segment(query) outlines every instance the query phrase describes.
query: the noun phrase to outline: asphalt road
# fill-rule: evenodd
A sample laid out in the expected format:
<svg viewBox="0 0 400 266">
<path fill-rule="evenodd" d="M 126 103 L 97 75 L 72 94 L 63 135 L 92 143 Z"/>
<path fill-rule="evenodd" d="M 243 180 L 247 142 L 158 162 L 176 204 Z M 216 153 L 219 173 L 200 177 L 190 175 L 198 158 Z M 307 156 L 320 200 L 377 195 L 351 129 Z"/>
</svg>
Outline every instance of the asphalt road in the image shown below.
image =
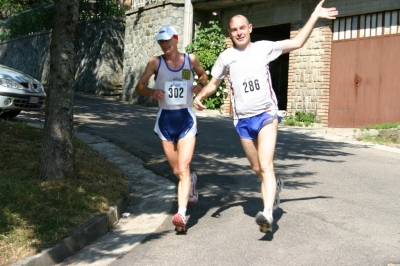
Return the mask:
<svg viewBox="0 0 400 266">
<path fill-rule="evenodd" d="M 109 265 L 349 265 L 377 265 L 400 264 L 400 153 L 376 148 L 369 146 L 329 140 L 307 131 L 288 127 L 280 127 L 275 158 L 275 171 L 286 183 L 281 195 L 280 208 L 274 212 L 275 224 L 273 234 L 261 234 L 254 220 L 255 214 L 263 208 L 260 196 L 260 182 L 252 172 L 244 155 L 230 117 L 220 117 L 198 116 L 198 127 L 199 133 L 192 168 L 198 175 L 199 202 L 188 209 L 189 220 L 187 234 L 176 235 L 169 216 L 156 231 L 127 253 L 115 260 Z M 74 120 L 79 131 L 97 135 L 109 140 L 143 160 L 145 167 L 166 178 L 175 181 L 164 157 L 158 137 L 153 132 L 157 108 L 141 107 L 103 98 L 77 94 L 75 98 Z"/>
</svg>

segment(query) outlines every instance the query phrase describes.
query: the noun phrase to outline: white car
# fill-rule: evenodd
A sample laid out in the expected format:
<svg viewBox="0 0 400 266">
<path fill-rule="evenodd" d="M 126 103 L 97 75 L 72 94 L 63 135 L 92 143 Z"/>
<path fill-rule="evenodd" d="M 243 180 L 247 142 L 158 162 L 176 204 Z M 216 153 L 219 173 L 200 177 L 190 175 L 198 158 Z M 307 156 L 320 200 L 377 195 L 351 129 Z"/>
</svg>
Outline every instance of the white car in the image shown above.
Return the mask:
<svg viewBox="0 0 400 266">
<path fill-rule="evenodd" d="M 31 111 L 40 111 L 44 104 L 47 96 L 41 83 L 37 80 L 28 75 L 21 72 L 3 65 L 0 65 L 0 118 L 13 118 L 19 114 L 22 110 Z"/>
</svg>

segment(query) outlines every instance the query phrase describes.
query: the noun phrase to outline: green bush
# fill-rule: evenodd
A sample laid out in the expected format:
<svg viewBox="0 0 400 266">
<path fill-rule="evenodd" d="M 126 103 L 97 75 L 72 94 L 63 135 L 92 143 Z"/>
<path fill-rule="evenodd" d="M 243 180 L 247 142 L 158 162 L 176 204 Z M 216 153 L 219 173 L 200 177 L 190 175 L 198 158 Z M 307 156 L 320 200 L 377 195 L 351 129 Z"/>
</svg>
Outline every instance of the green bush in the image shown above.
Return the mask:
<svg viewBox="0 0 400 266">
<path fill-rule="evenodd" d="M 296 121 L 305 122 L 313 123 L 315 115 L 312 113 L 306 113 L 302 111 L 296 111 L 295 113 L 295 117 Z"/>
<path fill-rule="evenodd" d="M 374 125 L 374 129 L 383 129 L 398 128 L 396 127 L 400 126 L 400 120 L 399 122 L 391 123 L 380 124 Z"/>
<path fill-rule="evenodd" d="M 87 0 L 80 0 L 79 7 L 79 21 L 90 21 L 110 16 L 115 17 L 125 17 L 125 9 L 121 8 L 116 5 L 115 0 L 104 0 L 93 3 Z"/>
<path fill-rule="evenodd" d="M 282 120 L 282 124 L 288 125 L 291 126 L 295 126 L 296 122 L 294 119 L 287 119 L 283 121 Z"/>
<path fill-rule="evenodd" d="M 292 115 L 288 115 L 286 119 L 282 121 L 282 124 L 292 126 L 301 126 L 299 127 L 306 126 L 304 127 L 312 126 L 314 122 L 315 118 L 315 115 L 312 113 L 306 113 L 302 111 L 296 111 L 294 116 Z"/>
<path fill-rule="evenodd" d="M 226 49 L 225 36 L 222 31 L 218 24 L 218 21 L 209 21 L 209 26 L 203 28 L 200 26 L 197 27 L 196 32 L 196 36 L 192 43 L 185 48 L 186 52 L 195 54 L 198 57 L 201 64 L 206 71 L 207 75 L 208 75 L 207 82 L 212 78 L 210 73 L 213 65 L 217 59 L 219 54 Z M 224 81 L 222 81 L 216 92 L 202 102 L 209 109 L 220 109 L 228 92 L 227 92 Z M 195 82 L 198 82 L 197 77 L 196 75 Z"/>
<path fill-rule="evenodd" d="M 305 121 L 304 124 L 305 127 L 311 126 L 313 124 L 311 122 L 307 121 Z"/>
</svg>

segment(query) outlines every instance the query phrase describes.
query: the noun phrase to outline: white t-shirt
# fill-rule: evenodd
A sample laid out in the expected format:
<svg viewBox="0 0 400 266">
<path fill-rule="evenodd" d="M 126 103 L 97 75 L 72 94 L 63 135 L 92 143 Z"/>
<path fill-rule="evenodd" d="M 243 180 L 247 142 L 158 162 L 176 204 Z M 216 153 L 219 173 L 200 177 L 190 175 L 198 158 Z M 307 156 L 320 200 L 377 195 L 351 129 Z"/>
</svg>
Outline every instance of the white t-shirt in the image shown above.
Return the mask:
<svg viewBox="0 0 400 266">
<path fill-rule="evenodd" d="M 214 78 L 221 79 L 228 77 L 230 85 L 234 116 L 235 120 L 254 116 L 267 111 L 272 115 L 276 114 L 278 110 L 278 105 L 276 96 L 273 90 L 269 68 L 269 62 L 273 61 L 282 54 L 283 42 L 259 41 L 252 44 L 244 50 L 239 50 L 233 47 L 226 50 L 221 53 L 213 67 L 211 73 Z"/>
</svg>

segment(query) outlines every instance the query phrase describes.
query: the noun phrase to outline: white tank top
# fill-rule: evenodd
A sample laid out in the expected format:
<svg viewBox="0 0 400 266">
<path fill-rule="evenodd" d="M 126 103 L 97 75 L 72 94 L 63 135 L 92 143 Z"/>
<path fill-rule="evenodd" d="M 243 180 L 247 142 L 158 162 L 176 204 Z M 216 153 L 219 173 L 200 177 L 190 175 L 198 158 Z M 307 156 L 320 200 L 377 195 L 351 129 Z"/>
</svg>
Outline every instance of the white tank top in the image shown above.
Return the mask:
<svg viewBox="0 0 400 266">
<path fill-rule="evenodd" d="M 189 56 L 188 54 L 184 54 L 184 61 L 182 67 L 178 70 L 171 70 L 168 66 L 163 56 L 160 56 L 160 61 L 159 65 L 155 79 L 156 89 L 160 89 L 165 91 L 164 97 L 158 101 L 160 109 L 164 109 L 173 110 L 187 108 L 191 108 L 192 106 L 193 97 L 192 88 L 194 79 L 194 75 L 193 71 L 191 67 Z"/>
</svg>

